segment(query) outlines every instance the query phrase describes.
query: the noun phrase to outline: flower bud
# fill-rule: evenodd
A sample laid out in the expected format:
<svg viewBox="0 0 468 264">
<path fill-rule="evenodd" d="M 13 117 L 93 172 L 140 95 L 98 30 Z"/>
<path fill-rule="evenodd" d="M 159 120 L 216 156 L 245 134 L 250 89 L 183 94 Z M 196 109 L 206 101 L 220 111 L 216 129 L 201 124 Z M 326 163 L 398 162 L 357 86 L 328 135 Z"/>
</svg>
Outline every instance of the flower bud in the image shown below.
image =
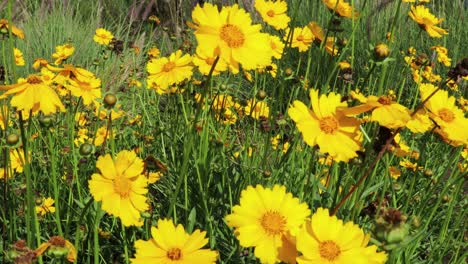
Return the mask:
<svg viewBox="0 0 468 264">
<path fill-rule="evenodd" d="M 13 133 L 7 136 L 6 142 L 8 146 L 14 146 L 18 143 L 20 138 L 19 137 L 17 134 Z"/>
<path fill-rule="evenodd" d="M 92 154 L 94 150 L 94 146 L 92 144 L 88 143 L 84 143 L 80 146 L 79 151 L 80 155 L 84 156 L 88 156 Z"/>
<path fill-rule="evenodd" d="M 117 97 L 113 94 L 110 93 L 108 94 L 104 97 L 104 103 L 106 107 L 111 108 L 115 105 L 117 101 Z"/>
<path fill-rule="evenodd" d="M 257 99 L 261 101 L 265 99 L 267 95 L 265 91 L 263 90 L 259 90 L 257 93 L 256 98 L 257 96 Z"/>
<path fill-rule="evenodd" d="M 382 43 L 380 43 L 374 47 L 374 53 L 377 59 L 379 60 L 383 60 L 388 57 L 390 53 L 390 49 L 389 48 L 386 44 Z"/>
</svg>

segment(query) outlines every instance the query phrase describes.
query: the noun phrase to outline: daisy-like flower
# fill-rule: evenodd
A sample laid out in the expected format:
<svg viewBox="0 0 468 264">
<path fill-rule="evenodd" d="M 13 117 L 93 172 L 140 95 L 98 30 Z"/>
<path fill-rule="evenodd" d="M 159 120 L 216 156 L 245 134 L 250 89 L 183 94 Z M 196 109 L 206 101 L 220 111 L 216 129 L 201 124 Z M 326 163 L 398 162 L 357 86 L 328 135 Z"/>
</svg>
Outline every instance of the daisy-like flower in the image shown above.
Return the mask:
<svg viewBox="0 0 468 264">
<path fill-rule="evenodd" d="M 361 101 L 362 105 L 360 105 L 342 110 L 347 114 L 353 116 L 372 110 L 371 121 L 376 121 L 382 126 L 392 129 L 403 127 L 411 118 L 409 114 L 409 110 L 404 106 L 398 103 L 393 101 L 391 96 L 384 95 L 379 97 L 375 96 L 368 96 L 365 101 Z"/>
<path fill-rule="evenodd" d="M 143 222 L 140 217 L 140 213 L 148 209 L 149 207 L 146 196 L 147 191 L 147 178 L 143 175 L 144 165 L 143 160 L 136 156 L 135 152 L 124 150 L 117 154 L 115 160 L 108 154 L 99 157 L 95 166 L 99 169 L 100 173 L 94 173 L 89 181 L 89 188 L 92 195 L 96 201 L 102 201 L 102 209 L 110 214 L 120 218 L 124 226 L 131 226 L 129 225 L 141 226 Z"/>
<path fill-rule="evenodd" d="M 13 170 L 18 173 L 22 173 L 23 171 L 24 162 L 25 162 L 24 152 L 22 148 L 18 148 L 20 149 L 10 149 L 10 165 Z M 30 153 L 28 156 L 29 156 L 30 159 Z"/>
<path fill-rule="evenodd" d="M 43 216 L 47 214 L 48 213 L 54 213 L 56 209 L 55 206 L 53 206 L 55 202 L 52 198 L 49 197 L 45 199 L 42 199 L 42 202 L 38 205 L 35 208 L 37 214 Z"/>
<path fill-rule="evenodd" d="M 17 66 L 23 66 L 25 65 L 25 61 L 23 55 L 23 54 L 20 49 L 14 48 L 14 52 L 15 64 Z"/>
<path fill-rule="evenodd" d="M 261 25 L 252 25 L 252 21 L 250 16 L 245 10 L 240 9 L 238 5 L 228 6 L 224 6 L 219 13 L 217 6 L 207 3 L 202 6 L 197 5 L 192 13 L 192 18 L 194 22 L 192 26 L 195 30 L 195 34 L 199 47 L 207 50 L 206 54 L 212 54 L 217 47 L 220 51 L 220 58 L 226 62 L 233 73 L 238 73 L 240 64 L 246 70 L 252 70 L 266 66 L 271 63 L 272 52 L 269 45 L 269 39 L 268 34 L 260 33 Z"/>
<path fill-rule="evenodd" d="M 321 153 L 328 153 L 334 160 L 346 162 L 357 156 L 356 151 L 360 150 L 362 140 L 359 128 L 360 122 L 357 118 L 349 117 L 342 111 L 347 106 L 347 102 L 341 102 L 341 95 L 332 93 L 327 96 L 323 94 L 319 99 L 318 90 L 310 90 L 310 97 L 312 105 L 312 110 L 308 108 L 305 104 L 299 101 L 294 101 L 292 106 L 288 110 L 288 114 L 295 122 L 297 127 L 302 134 L 305 142 L 310 146 L 318 145 Z"/>
<path fill-rule="evenodd" d="M 277 59 L 281 59 L 285 45 L 278 36 L 269 35 L 270 45 L 271 49 L 273 52 L 273 57 Z"/>
<path fill-rule="evenodd" d="M 107 46 L 107 44 L 108 46 L 114 37 L 113 34 L 109 31 L 103 28 L 98 28 L 96 31 L 94 36 L 93 39 L 96 43 Z"/>
<path fill-rule="evenodd" d="M 307 204 L 301 202 L 290 193 L 286 193 L 286 186 L 275 185 L 272 189 L 258 185 L 255 187 L 249 186 L 241 192 L 240 205 L 233 206 L 232 213 L 226 217 L 228 225 L 235 228 L 235 233 L 242 247 L 255 247 L 254 254 L 263 263 L 275 263 L 285 259 L 285 246 L 293 252 L 292 256 L 296 253 L 294 247 L 290 247 L 292 238 L 296 235 L 305 219 L 311 214 Z"/>
<path fill-rule="evenodd" d="M 448 57 L 448 49 L 442 46 L 435 46 L 431 47 L 431 50 L 435 50 L 437 54 L 437 60 L 443 64 L 447 67 L 450 67 L 451 63 L 451 58 Z"/>
<path fill-rule="evenodd" d="M 430 12 L 428 8 L 422 5 L 418 5 L 416 6 L 412 6 L 410 12 L 408 13 L 411 18 L 424 30 L 428 33 L 430 37 L 440 38 L 441 36 L 449 34 L 446 30 L 436 26 L 445 20 L 444 19 L 440 19 L 435 16 Z"/>
<path fill-rule="evenodd" d="M 370 237 L 363 232 L 358 226 L 351 222 L 344 223 L 335 216 L 329 216 L 328 209 L 318 208 L 317 212 L 304 224 L 301 231 L 297 237 L 297 248 L 303 255 L 297 258 L 298 264 L 316 264 L 320 263 L 327 264 L 356 263 L 369 263 L 376 264 L 385 263 L 387 257 L 385 252 L 377 252 L 377 246 L 368 246 Z"/>
<path fill-rule="evenodd" d="M 314 37 L 314 43 L 320 47 L 321 43 L 325 40 L 325 35 L 322 28 L 316 23 L 317 22 L 311 21 L 307 26 L 311 31 Z M 338 49 L 335 45 L 335 38 L 330 36 L 329 35 L 326 39 L 324 46 L 325 49 L 330 55 L 335 56 L 337 55 L 339 50 Z"/>
<path fill-rule="evenodd" d="M 136 240 L 135 245 L 136 251 L 135 258 L 131 259 L 131 264 L 163 263 L 168 264 L 172 263 L 177 264 L 192 264 L 196 263 L 205 264 L 215 264 L 218 256 L 218 252 L 208 249 L 200 249 L 208 243 L 205 231 L 195 230 L 192 234 L 188 234 L 180 223 L 176 227 L 171 220 L 158 219 L 158 227 L 151 227 L 152 238 L 148 241 L 140 240 Z"/>
<path fill-rule="evenodd" d="M 255 8 L 262 17 L 263 21 L 277 30 L 284 29 L 289 25 L 290 19 L 286 12 L 287 12 L 287 5 L 286 1 L 279 1 L 259 0 L 255 0 Z"/>
<path fill-rule="evenodd" d="M 344 0 L 322 0 L 329 10 L 333 12 L 337 15 L 341 17 L 352 18 L 357 18 L 360 14 L 354 10 L 353 9 L 353 8 L 349 3 Z"/>
<path fill-rule="evenodd" d="M 292 34 L 291 45 L 292 48 L 298 48 L 299 52 L 304 52 L 308 50 L 314 40 L 314 36 L 311 31 L 307 26 L 306 26 L 302 28 L 298 27 L 294 28 L 293 32 L 290 34 Z M 288 36 L 290 31 L 289 27 L 285 33 L 284 40 L 288 42 Z"/>
<path fill-rule="evenodd" d="M 182 50 L 178 50 L 167 57 L 163 57 L 155 59 L 150 60 L 147 66 L 147 70 L 149 74 L 148 79 L 148 83 L 154 83 L 162 90 L 166 90 L 169 86 L 173 85 L 178 84 L 191 77 L 193 73 L 193 66 L 191 65 L 192 59 L 189 54 L 182 55 Z"/>
<path fill-rule="evenodd" d="M 193 64 L 197 66 L 200 72 L 204 75 L 208 75 L 211 69 L 212 68 L 217 56 L 219 55 L 219 49 L 215 49 L 213 54 L 206 54 L 207 50 L 197 47 L 196 54 L 193 58 Z M 223 60 L 218 60 L 214 69 L 212 75 L 219 75 L 220 72 L 223 72 L 227 70 L 227 65 L 225 61 Z"/>
<path fill-rule="evenodd" d="M 455 101 L 456 101 L 455 97 L 449 95 L 447 91 L 443 90 L 438 90 L 425 104 L 426 109 L 429 111 L 429 117 L 438 125 L 435 131 L 439 134 L 453 146 L 468 145 L 468 120 L 464 115 L 463 111 L 456 106 Z M 423 101 L 437 89 L 437 87 L 431 84 L 420 84 L 421 99 Z"/>
<path fill-rule="evenodd" d="M 50 85 L 51 81 L 48 76 L 44 76 L 34 74 L 27 76 L 27 79 L 22 79 L 16 84 L 0 86 L 0 90 L 7 90 L 4 94 L 0 96 L 0 100 L 12 95 L 11 106 L 17 107 L 18 112 L 22 110 L 28 113 L 31 109 L 34 114 L 41 111 L 46 115 L 60 111 L 65 111 L 65 108 L 54 89 Z"/>
<path fill-rule="evenodd" d="M 97 98 L 101 98 L 101 80 L 93 75 L 94 74 L 86 70 L 82 69 L 81 74 L 74 76 L 68 80 L 68 82 L 65 86 L 71 93 L 74 96 L 82 98 L 84 105 L 89 105 L 93 103 Z"/>
<path fill-rule="evenodd" d="M 0 34 L 8 34 L 8 32 L 10 28 L 13 35 L 21 39 L 24 39 L 24 32 L 20 29 L 15 26 L 16 25 L 11 25 L 11 27 L 10 26 L 7 19 L 0 19 Z"/>
<path fill-rule="evenodd" d="M 147 53 L 150 59 L 157 58 L 158 58 L 160 54 L 160 50 L 156 47 L 153 47 L 149 49 Z"/>
<path fill-rule="evenodd" d="M 249 116 L 250 116 L 255 119 L 260 119 L 260 117 L 269 117 L 269 108 L 266 102 L 264 101 L 259 101 L 253 98 L 253 99 L 248 100 L 247 104 L 244 109 L 244 113 Z"/>
<path fill-rule="evenodd" d="M 425 109 L 421 109 L 417 111 L 407 123 L 406 126 L 412 133 L 423 133 L 427 131 L 428 131 L 434 127 L 434 123 L 431 120 L 428 115 L 428 113 Z"/>
<path fill-rule="evenodd" d="M 52 56 L 55 60 L 56 59 L 54 63 L 57 65 L 63 63 L 61 62 L 65 60 L 68 58 L 74 53 L 75 49 L 71 44 L 64 44 L 66 45 L 62 45 L 56 46 L 56 52 L 52 54 Z"/>
</svg>

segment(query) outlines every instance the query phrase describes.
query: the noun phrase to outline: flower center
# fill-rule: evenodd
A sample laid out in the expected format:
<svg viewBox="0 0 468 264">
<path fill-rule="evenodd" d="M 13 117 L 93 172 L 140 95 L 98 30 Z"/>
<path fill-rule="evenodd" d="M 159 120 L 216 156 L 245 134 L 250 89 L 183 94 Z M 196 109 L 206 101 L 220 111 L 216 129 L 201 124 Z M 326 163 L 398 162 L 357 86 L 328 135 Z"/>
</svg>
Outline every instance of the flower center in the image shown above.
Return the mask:
<svg viewBox="0 0 468 264">
<path fill-rule="evenodd" d="M 261 225 L 264 229 L 268 235 L 272 235 L 272 236 L 280 234 L 282 234 L 285 228 L 286 224 L 286 220 L 279 212 L 273 211 L 269 211 L 264 214 L 263 215 L 260 220 Z"/>
<path fill-rule="evenodd" d="M 171 62 L 168 62 L 164 65 L 162 70 L 165 72 L 169 72 L 176 67 L 176 64 L 174 62 L 170 61 Z"/>
<path fill-rule="evenodd" d="M 38 84 L 42 83 L 42 80 L 40 79 L 41 78 L 35 75 L 31 75 L 33 76 L 29 76 L 27 80 L 27 83 L 32 84 Z"/>
<path fill-rule="evenodd" d="M 453 112 L 446 108 L 443 108 L 438 111 L 438 115 L 443 121 L 448 122 L 452 122 L 455 118 L 455 116 Z"/>
<path fill-rule="evenodd" d="M 275 14 L 274 10 L 269 10 L 267 13 L 268 16 L 270 17 L 274 17 L 275 15 Z"/>
<path fill-rule="evenodd" d="M 182 257 L 182 253 L 180 249 L 178 248 L 170 248 L 172 249 L 168 250 L 166 256 L 171 260 L 176 261 L 181 259 Z"/>
<path fill-rule="evenodd" d="M 131 183 L 129 179 L 123 176 L 118 175 L 114 180 L 113 183 L 114 191 L 118 193 L 122 198 L 126 198 L 129 196 L 131 189 Z"/>
<path fill-rule="evenodd" d="M 206 58 L 205 61 L 208 65 L 213 65 L 214 61 L 215 61 L 214 58 L 208 57 L 210 58 Z"/>
<path fill-rule="evenodd" d="M 322 242 L 319 245 L 319 252 L 321 257 L 331 261 L 335 260 L 341 253 L 339 246 L 333 241 L 329 240 Z"/>
<path fill-rule="evenodd" d="M 391 98 L 387 96 L 381 96 L 378 100 L 378 102 L 384 105 L 390 105 L 391 103 Z"/>
<path fill-rule="evenodd" d="M 319 123 L 320 129 L 324 132 L 328 134 L 332 134 L 333 133 L 337 130 L 339 126 L 338 122 L 334 117 L 330 116 L 320 119 Z"/>
<path fill-rule="evenodd" d="M 305 38 L 301 35 L 299 35 L 296 39 L 297 41 L 302 42 L 304 39 Z"/>
<path fill-rule="evenodd" d="M 235 25 L 230 24 L 226 24 L 221 28 L 220 33 L 220 38 L 225 41 L 227 45 L 231 48 L 238 48 L 242 46 L 245 40 L 245 37 L 242 31 Z"/>
</svg>

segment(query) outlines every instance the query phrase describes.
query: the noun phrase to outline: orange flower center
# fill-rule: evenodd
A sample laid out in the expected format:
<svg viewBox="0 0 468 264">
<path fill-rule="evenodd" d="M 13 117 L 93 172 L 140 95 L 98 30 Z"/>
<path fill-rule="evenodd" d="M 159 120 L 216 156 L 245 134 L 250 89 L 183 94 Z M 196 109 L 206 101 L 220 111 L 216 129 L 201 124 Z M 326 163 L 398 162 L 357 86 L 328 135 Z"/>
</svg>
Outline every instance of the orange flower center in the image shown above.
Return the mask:
<svg viewBox="0 0 468 264">
<path fill-rule="evenodd" d="M 261 226 L 263 227 L 267 234 L 272 236 L 276 235 L 281 234 L 283 233 L 286 225 L 286 220 L 279 212 L 273 211 L 268 211 L 261 217 L 260 222 Z"/>
<path fill-rule="evenodd" d="M 176 64 L 174 62 L 170 61 L 168 62 L 163 66 L 162 70 L 165 72 L 169 72 L 175 68 L 176 66 Z"/>
<path fill-rule="evenodd" d="M 213 65 L 213 64 L 215 60 L 214 58 L 208 57 L 210 58 L 206 58 L 205 61 L 208 65 Z"/>
<path fill-rule="evenodd" d="M 182 253 L 180 249 L 178 248 L 170 248 L 172 249 L 168 250 L 166 256 L 171 260 L 176 261 L 181 259 L 182 257 Z"/>
<path fill-rule="evenodd" d="M 378 102 L 384 105 L 390 105 L 391 103 L 391 98 L 388 96 L 381 96 L 378 100 Z"/>
<path fill-rule="evenodd" d="M 324 241 L 319 244 L 319 252 L 321 257 L 331 261 L 335 260 L 341 253 L 341 251 L 339 247 L 334 241 L 328 240 L 326 241 Z"/>
<path fill-rule="evenodd" d="M 438 115 L 443 121 L 448 122 L 452 122 L 455 118 L 455 116 L 453 112 L 446 108 L 443 108 L 438 111 Z"/>
<path fill-rule="evenodd" d="M 28 77 L 27 82 L 27 83 L 32 84 L 38 84 L 42 83 L 42 81 L 39 76 L 33 75 L 32 75 Z"/>
<path fill-rule="evenodd" d="M 227 45 L 231 48 L 237 48 L 241 47 L 244 43 L 245 39 L 245 37 L 242 31 L 235 25 L 230 24 L 226 24 L 224 25 L 223 25 L 220 31 L 220 38 L 225 41 Z"/>
<path fill-rule="evenodd" d="M 267 13 L 268 16 L 270 17 L 274 17 L 275 15 L 275 14 L 274 10 L 269 10 Z"/>
<path fill-rule="evenodd" d="M 296 40 L 302 42 L 304 39 L 305 38 L 301 35 L 297 37 Z"/>
<path fill-rule="evenodd" d="M 339 125 L 338 121 L 333 117 L 331 116 L 330 116 L 320 119 L 319 123 L 320 129 L 324 132 L 328 134 L 332 134 L 333 133 L 338 129 Z"/>
<path fill-rule="evenodd" d="M 122 198 L 126 198 L 129 196 L 131 189 L 131 181 L 127 178 L 123 176 L 118 175 L 114 180 L 113 183 L 114 191 L 118 193 Z"/>
</svg>

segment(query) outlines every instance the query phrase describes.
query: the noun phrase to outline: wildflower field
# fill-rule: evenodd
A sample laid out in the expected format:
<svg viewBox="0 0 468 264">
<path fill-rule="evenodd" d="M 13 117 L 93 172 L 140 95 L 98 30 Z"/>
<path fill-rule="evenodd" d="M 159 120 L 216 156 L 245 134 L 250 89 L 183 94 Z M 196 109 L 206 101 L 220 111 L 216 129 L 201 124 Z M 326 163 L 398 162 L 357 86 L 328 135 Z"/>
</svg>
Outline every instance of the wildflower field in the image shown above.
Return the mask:
<svg viewBox="0 0 468 264">
<path fill-rule="evenodd" d="M 192 264 L 225 263 L 344 263 L 466 263 L 468 234 L 467 207 L 468 133 L 467 105 L 468 63 L 468 1 L 458 0 L 283 0 L 143 1 L 118 0 L 84 1 L 29 1 L 0 0 L 0 263 L 165 263 Z"/>
</svg>

